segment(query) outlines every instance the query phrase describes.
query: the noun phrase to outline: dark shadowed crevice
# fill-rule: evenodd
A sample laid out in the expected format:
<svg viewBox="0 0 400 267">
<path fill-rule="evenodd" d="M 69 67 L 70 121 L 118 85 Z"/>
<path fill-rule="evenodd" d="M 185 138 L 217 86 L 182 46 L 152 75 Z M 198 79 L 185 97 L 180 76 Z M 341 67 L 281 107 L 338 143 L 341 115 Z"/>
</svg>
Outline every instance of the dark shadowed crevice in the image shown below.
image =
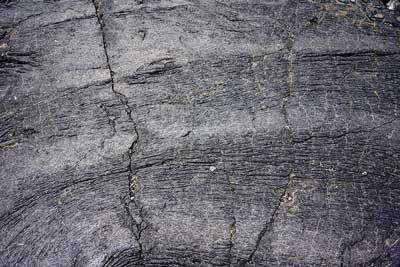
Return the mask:
<svg viewBox="0 0 400 267">
<path fill-rule="evenodd" d="M 129 164 L 128 168 L 129 172 L 128 182 L 129 186 L 129 195 L 132 200 L 133 196 L 132 189 L 133 185 L 132 182 L 133 178 L 132 161 L 133 154 L 136 152 L 136 147 L 139 141 L 139 133 L 137 127 L 137 123 L 133 119 L 132 114 L 132 110 L 129 105 L 127 97 L 123 94 L 115 89 L 115 84 L 114 73 L 111 66 L 109 54 L 108 52 L 106 39 L 105 34 L 105 26 L 103 18 L 103 15 L 100 10 L 100 2 L 95 0 L 91 0 L 95 8 L 96 15 L 100 28 L 101 33 L 104 52 L 106 59 L 107 66 L 108 68 L 111 81 L 111 88 L 113 92 L 117 97 L 121 103 L 124 107 L 126 112 L 129 119 L 133 125 L 134 133 L 135 133 L 135 137 L 128 150 L 129 160 Z"/>
<path fill-rule="evenodd" d="M 113 92 L 117 97 L 123 106 L 128 117 L 133 126 L 135 136 L 128 150 L 129 161 L 128 164 L 128 196 L 121 199 L 122 205 L 123 205 L 128 217 L 129 223 L 128 227 L 137 241 L 139 248 L 138 252 L 135 254 L 137 258 L 137 263 L 141 266 L 145 266 L 144 261 L 142 237 L 142 233 L 146 229 L 148 225 L 144 219 L 144 214 L 145 210 L 143 205 L 140 204 L 138 199 L 135 195 L 136 189 L 137 179 L 132 168 L 132 158 L 137 151 L 137 147 L 139 140 L 139 134 L 136 123 L 133 119 L 132 114 L 132 110 L 129 105 L 127 97 L 123 94 L 115 89 L 115 84 L 114 73 L 111 66 L 109 53 L 108 51 L 105 33 L 105 25 L 100 6 L 101 2 L 97 0 L 92 0 L 95 9 L 96 15 L 100 28 L 104 52 L 106 59 L 107 68 L 108 68 L 111 81 L 111 88 Z M 117 265 L 113 264 L 113 265 L 106 264 L 105 266 L 120 266 L 118 262 L 126 263 L 125 261 L 130 259 L 123 259 L 127 256 L 123 253 L 118 255 Z M 115 126 L 114 121 L 110 122 L 114 132 L 115 130 Z M 108 118 L 109 116 L 107 110 L 105 110 Z"/>
<path fill-rule="evenodd" d="M 125 210 L 128 215 L 128 223 L 127 227 L 131 232 L 135 239 L 138 245 L 138 249 L 136 250 L 135 254 L 137 258 L 137 266 L 145 266 L 144 250 L 143 246 L 142 237 L 143 232 L 150 226 L 145 219 L 146 215 L 146 211 L 143 205 L 141 205 L 137 199 L 130 199 L 122 198 L 121 200 Z"/>
</svg>

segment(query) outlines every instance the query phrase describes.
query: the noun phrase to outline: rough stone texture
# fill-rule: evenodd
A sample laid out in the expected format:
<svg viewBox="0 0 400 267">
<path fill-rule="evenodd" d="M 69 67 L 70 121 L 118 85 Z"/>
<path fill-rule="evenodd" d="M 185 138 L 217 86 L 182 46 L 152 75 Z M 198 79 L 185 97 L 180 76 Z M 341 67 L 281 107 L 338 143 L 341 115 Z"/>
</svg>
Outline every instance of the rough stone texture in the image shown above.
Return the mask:
<svg viewBox="0 0 400 267">
<path fill-rule="evenodd" d="M 241 0 L 0 0 L 0 266 L 372 266 L 400 266 L 400 13 L 386 9 L 380 1 Z"/>
</svg>

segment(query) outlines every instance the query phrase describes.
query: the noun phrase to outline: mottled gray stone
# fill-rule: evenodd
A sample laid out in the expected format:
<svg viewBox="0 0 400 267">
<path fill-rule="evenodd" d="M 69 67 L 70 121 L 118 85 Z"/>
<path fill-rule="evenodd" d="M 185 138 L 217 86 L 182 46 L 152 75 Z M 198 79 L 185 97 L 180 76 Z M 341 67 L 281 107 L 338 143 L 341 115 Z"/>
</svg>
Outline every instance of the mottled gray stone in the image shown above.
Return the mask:
<svg viewBox="0 0 400 267">
<path fill-rule="evenodd" d="M 241 0 L 228 1 L 170 0 L 0 0 L 0 266 L 349 266 L 398 266 L 400 262 L 400 39 L 399 10 L 388 10 L 381 1 Z"/>
</svg>

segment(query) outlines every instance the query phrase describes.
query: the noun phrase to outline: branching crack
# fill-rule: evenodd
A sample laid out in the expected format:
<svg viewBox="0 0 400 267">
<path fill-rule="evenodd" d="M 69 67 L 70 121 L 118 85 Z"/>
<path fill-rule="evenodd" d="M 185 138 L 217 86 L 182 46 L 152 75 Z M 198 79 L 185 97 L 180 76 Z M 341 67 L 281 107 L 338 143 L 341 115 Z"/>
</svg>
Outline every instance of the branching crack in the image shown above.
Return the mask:
<svg viewBox="0 0 400 267">
<path fill-rule="evenodd" d="M 137 182 L 137 177 L 132 167 L 133 156 L 137 151 L 137 146 L 139 142 L 139 134 L 137 124 L 133 118 L 132 114 L 132 110 L 128 103 L 128 98 L 122 93 L 116 90 L 115 83 L 114 73 L 112 69 L 105 35 L 105 24 L 103 19 L 103 15 L 101 11 L 101 0 L 92 0 L 95 10 L 96 15 L 100 28 L 104 52 L 106 59 L 107 68 L 108 68 L 111 81 L 111 87 L 112 91 L 124 107 L 124 108 L 129 120 L 133 125 L 135 137 L 128 150 L 129 165 L 128 166 L 128 198 L 123 198 L 122 203 L 130 221 L 129 227 L 138 244 L 139 248 L 138 255 L 141 267 L 145 265 L 143 249 L 142 236 L 143 231 L 148 228 L 148 223 L 144 220 L 145 214 L 145 210 L 143 204 L 142 206 L 135 195 Z M 133 204 L 133 211 L 129 208 Z"/>
<path fill-rule="evenodd" d="M 100 11 L 100 4 L 99 0 L 92 0 L 93 6 L 94 4 L 97 19 L 100 26 L 100 29 L 101 33 L 104 52 L 106 59 L 107 68 L 108 68 L 111 81 L 111 87 L 113 92 L 117 97 L 121 103 L 124 107 L 130 121 L 134 124 L 134 128 L 136 136 L 136 139 L 139 139 L 136 122 L 133 120 L 132 115 L 132 110 L 128 104 L 128 100 L 126 96 L 122 93 L 116 90 L 115 87 L 115 82 L 114 73 L 111 66 L 109 53 L 108 52 L 107 43 L 105 37 L 105 29 L 104 31 L 105 26 L 103 18 L 103 14 Z"/>
<path fill-rule="evenodd" d="M 135 200 L 123 198 L 122 203 L 128 216 L 129 221 L 128 223 L 128 227 L 138 244 L 139 248 L 137 253 L 139 262 L 139 266 L 145 266 L 144 252 L 142 238 L 143 233 L 149 226 L 148 222 L 144 219 L 146 216 L 146 211 L 143 205 L 140 204 L 138 200 Z M 131 209 L 131 204 L 133 204 L 133 209 Z"/>
</svg>

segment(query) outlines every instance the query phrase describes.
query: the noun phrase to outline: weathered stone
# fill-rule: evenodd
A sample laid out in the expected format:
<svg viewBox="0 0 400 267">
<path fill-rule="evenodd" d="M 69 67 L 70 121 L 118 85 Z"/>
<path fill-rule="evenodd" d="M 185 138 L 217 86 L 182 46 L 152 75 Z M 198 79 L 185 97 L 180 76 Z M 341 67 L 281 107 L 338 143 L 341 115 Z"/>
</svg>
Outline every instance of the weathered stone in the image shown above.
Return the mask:
<svg viewBox="0 0 400 267">
<path fill-rule="evenodd" d="M 64 0 L 56 1 L 0 0 L 0 266 L 398 266 L 400 262 L 400 104 L 400 30 L 397 11 L 388 10 L 381 1 L 267 1 L 249 0 L 219 1 L 169 0 Z"/>
</svg>

